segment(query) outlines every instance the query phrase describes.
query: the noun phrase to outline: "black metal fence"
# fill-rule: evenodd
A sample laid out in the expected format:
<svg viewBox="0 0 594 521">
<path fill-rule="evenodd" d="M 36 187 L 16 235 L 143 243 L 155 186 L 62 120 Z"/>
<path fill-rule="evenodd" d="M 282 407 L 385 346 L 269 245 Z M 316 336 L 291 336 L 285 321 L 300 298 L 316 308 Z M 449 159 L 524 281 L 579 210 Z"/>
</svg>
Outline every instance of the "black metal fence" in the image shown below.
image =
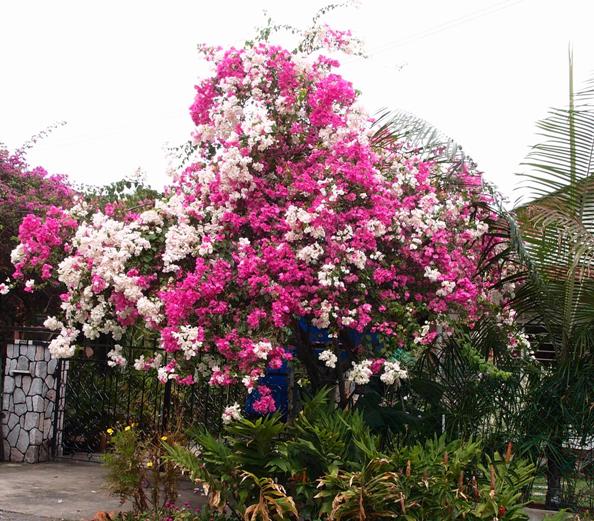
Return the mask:
<svg viewBox="0 0 594 521">
<path fill-rule="evenodd" d="M 73 358 L 61 361 L 61 375 L 65 400 L 62 431 L 62 456 L 67 457 L 93 459 L 94 454 L 105 451 L 108 437 L 107 428 L 117 429 L 133 424 L 145 432 L 164 432 L 200 424 L 212 431 L 220 430 L 222 423 L 221 415 L 226 405 L 244 399 L 239 390 L 216 388 L 205 384 L 179 385 L 171 380 L 164 384 L 158 382 L 154 375 L 134 369 L 132 365 L 134 360 L 146 352 L 146 348 L 125 346 L 121 354 L 130 362 L 124 367 L 109 367 L 107 354 L 113 346 L 104 344 L 89 344 L 80 349 Z"/>
</svg>

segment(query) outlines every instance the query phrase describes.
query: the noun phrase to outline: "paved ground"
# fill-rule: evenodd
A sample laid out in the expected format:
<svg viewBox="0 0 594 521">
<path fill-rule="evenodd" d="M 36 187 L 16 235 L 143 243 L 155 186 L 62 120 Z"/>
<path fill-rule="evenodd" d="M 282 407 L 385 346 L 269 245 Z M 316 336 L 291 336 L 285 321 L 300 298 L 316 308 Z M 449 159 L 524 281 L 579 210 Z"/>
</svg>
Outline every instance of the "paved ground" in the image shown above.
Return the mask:
<svg viewBox="0 0 594 521">
<path fill-rule="evenodd" d="M 111 496 L 104 487 L 104 470 L 101 465 L 96 463 L 62 461 L 32 465 L 28 464 L 0 463 L 0 521 L 47 521 L 63 519 L 70 520 L 88 520 L 93 518 L 97 512 L 104 511 L 108 512 L 126 510 L 129 506 L 120 504 L 118 498 Z M 182 482 L 179 487 L 180 491 L 179 502 L 189 502 L 195 505 L 202 504 L 202 498 L 193 494 L 191 482 Z"/>
<path fill-rule="evenodd" d="M 16 513 L 14 512 L 0 511 L 0 521 L 59 521 L 54 519 L 46 517 L 27 514 Z"/>
</svg>

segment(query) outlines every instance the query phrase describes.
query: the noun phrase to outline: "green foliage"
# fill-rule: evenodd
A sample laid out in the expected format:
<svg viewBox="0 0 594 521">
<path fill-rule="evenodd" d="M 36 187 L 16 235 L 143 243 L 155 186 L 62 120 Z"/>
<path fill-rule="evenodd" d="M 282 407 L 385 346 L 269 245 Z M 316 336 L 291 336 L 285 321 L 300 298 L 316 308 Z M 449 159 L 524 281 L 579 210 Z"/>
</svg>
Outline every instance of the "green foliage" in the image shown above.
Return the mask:
<svg viewBox="0 0 594 521">
<path fill-rule="evenodd" d="M 314 499 L 317 492 L 318 480 L 326 474 L 334 473 L 341 469 L 354 470 L 360 468 L 363 463 L 378 456 L 379 438 L 373 435 L 365 422 L 361 412 L 340 409 L 329 398 L 330 390 L 326 389 L 314 396 L 304 407 L 297 417 L 287 428 L 287 437 L 277 445 L 277 457 L 270 462 L 270 469 L 281 474 L 282 478 L 291 484 L 291 488 L 300 507 L 300 514 L 314 519 L 319 508 Z"/>
<path fill-rule="evenodd" d="M 330 519 L 343 520 L 376 519 L 384 519 L 398 517 L 393 507 L 400 505 L 402 515 L 406 513 L 402 502 L 404 497 L 400 488 L 400 479 L 398 474 L 390 470 L 392 467 L 391 462 L 385 459 L 374 459 L 365 465 L 361 471 L 349 472 L 342 470 L 337 470 L 323 477 L 320 482 L 323 488 L 315 497 L 322 500 L 323 504 L 320 510 L 320 514 L 328 514 Z"/>
<path fill-rule="evenodd" d="M 151 511 L 155 513 L 177 498 L 176 489 L 177 476 L 172 465 L 163 460 L 162 442 L 171 436 L 153 437 L 146 437 L 132 425 L 121 430 L 116 431 L 112 428 L 107 429 L 107 433 L 110 437 L 110 452 L 103 455 L 103 463 L 107 470 L 106 479 L 107 485 L 111 492 L 119 496 L 122 503 L 131 499 L 135 513 Z"/>
<path fill-rule="evenodd" d="M 84 197 L 92 206 L 105 209 L 106 205 L 110 205 L 114 212 L 141 211 L 145 208 L 149 208 L 154 200 L 159 198 L 162 195 L 148 185 L 144 176 L 139 169 L 135 174 L 102 186 L 86 185 L 81 186 L 80 190 Z"/>
<path fill-rule="evenodd" d="M 381 437 L 372 433 L 361 411 L 340 409 L 329 397 L 330 391 L 324 390 L 307 402 L 297 417 L 285 426 L 276 415 L 252 421 L 244 419 L 227 425 L 223 438 L 216 438 L 203 430 L 194 432 L 191 437 L 196 446 L 192 449 L 178 445 L 165 445 L 169 459 L 203 486 L 208 495 L 210 507 L 222 511 L 225 507 L 246 520 L 287 518 L 298 514 L 304 519 L 372 519 L 399 518 L 411 520 L 462 519 L 491 521 L 494 517 L 508 521 L 525 520 L 520 497 L 532 476 L 533 466 L 514 461 L 510 452 L 504 459 L 496 453 L 493 458 L 483 457 L 481 444 L 477 442 L 447 442 L 445 437 L 431 439 L 427 442 L 394 448 L 382 447 Z"/>
<path fill-rule="evenodd" d="M 549 489 L 547 504 L 552 507 L 561 504 L 576 507 L 579 503 L 574 484 L 585 476 L 579 474 L 575 453 L 566 447 L 579 439 L 582 443 L 594 434 L 594 326 L 594 281 L 592 274 L 594 251 L 594 172 L 592 151 L 594 147 L 594 79 L 587 83 L 584 89 L 575 93 L 573 83 L 573 65 L 570 58 L 569 83 L 569 101 L 566 107 L 551 109 L 547 118 L 537 124 L 541 141 L 533 147 L 523 166 L 524 187 L 531 200 L 509 213 L 497 198 L 495 204 L 499 219 L 490 225 L 493 235 L 505 238 L 508 246 L 491 261 L 514 266 L 505 282 L 519 283 L 513 305 L 521 321 L 540 338 L 538 343 L 554 350 L 556 362 L 542 370 L 526 361 L 508 360 L 506 343 L 492 336 L 489 324 L 481 320 L 472 331 L 466 332 L 450 346 L 424 354 L 410 380 L 411 401 L 390 414 L 376 406 L 383 401 L 379 396 L 365 414 L 387 431 L 408 437 L 440 432 L 442 418 L 449 436 L 481 435 L 491 448 L 512 440 L 521 452 L 535 461 L 546 463 Z M 447 162 L 447 172 L 455 172 L 466 158 L 460 147 L 429 124 L 409 114 L 397 113 L 379 117 L 374 138 L 378 146 L 402 138 L 422 157 Z M 407 424 L 406 432 L 397 425 L 404 420 Z M 418 422 L 409 416 L 421 417 Z"/>
<path fill-rule="evenodd" d="M 443 437 L 398 450 L 384 458 L 372 460 L 363 469 L 354 472 L 338 471 L 321 479 L 321 491 L 317 496 L 326 501 L 322 510 L 329 513 L 329 519 L 344 520 L 397 518 L 411 520 L 453 520 L 458 519 L 477 520 L 526 520 L 527 516 L 521 512 L 522 505 L 520 501 L 521 489 L 527 485 L 532 476 L 534 467 L 521 462 L 516 464 L 510 457 L 507 461 L 497 454 L 481 463 L 482 448 L 479 443 L 455 441 L 448 444 Z"/>
<path fill-rule="evenodd" d="M 244 516 L 244 521 L 253 521 L 262 520 L 267 521 L 285 519 L 289 517 L 298 517 L 297 510 L 293 498 L 287 495 L 284 487 L 276 483 L 269 477 L 260 478 L 249 472 L 242 472 L 242 481 L 250 481 L 258 488 L 258 501 L 249 506 L 245 509 Z"/>
<path fill-rule="evenodd" d="M 223 438 L 217 438 L 204 429 L 197 429 L 188 434 L 197 447 L 197 451 L 178 445 L 163 444 L 168 455 L 167 459 L 189 474 L 192 480 L 202 485 L 212 508 L 222 509 L 225 505 L 239 516 L 245 516 L 250 506 L 260 505 L 249 510 L 251 519 L 259 519 L 268 508 L 272 512 L 287 511 L 288 505 L 281 490 L 273 490 L 272 484 L 261 480 L 267 478 L 269 461 L 275 456 L 275 447 L 285 427 L 278 414 L 253 421 L 243 419 L 226 426 Z"/>
<path fill-rule="evenodd" d="M 122 503 L 127 500 L 132 499 L 135 511 L 142 511 L 147 509 L 148 505 L 147 498 L 142 486 L 146 471 L 145 464 L 141 459 L 140 448 L 141 441 L 138 432 L 131 428 L 113 433 L 113 429 L 109 428 L 107 433 L 111 435 L 110 443 L 112 451 L 103 455 L 103 462 L 107 470 L 106 481 L 111 492 L 120 496 Z"/>
</svg>

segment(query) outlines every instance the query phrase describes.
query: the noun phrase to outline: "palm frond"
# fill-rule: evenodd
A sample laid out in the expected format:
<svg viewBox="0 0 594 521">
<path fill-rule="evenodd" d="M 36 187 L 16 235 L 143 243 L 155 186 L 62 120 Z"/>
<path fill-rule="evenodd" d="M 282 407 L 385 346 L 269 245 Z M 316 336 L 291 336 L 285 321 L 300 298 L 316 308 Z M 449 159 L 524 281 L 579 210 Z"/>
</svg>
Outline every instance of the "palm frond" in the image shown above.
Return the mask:
<svg viewBox="0 0 594 521">
<path fill-rule="evenodd" d="M 422 159 L 436 162 L 446 166 L 445 171 L 445 177 L 455 182 L 455 175 L 463 165 L 474 164 L 470 157 L 465 154 L 462 148 L 457 142 L 423 119 L 405 111 L 382 111 L 376 119 L 373 126 L 374 130 L 371 143 L 376 147 L 385 147 L 398 142 L 407 152 L 415 154 Z"/>
<path fill-rule="evenodd" d="M 537 124 L 542 142 L 534 146 L 523 164 L 529 170 L 519 175 L 533 200 L 515 209 L 515 214 L 520 224 L 524 247 L 524 256 L 530 259 L 530 272 L 536 273 L 545 286 L 523 288 L 523 303 L 532 313 L 541 317 L 553 344 L 560 356 L 570 356 L 574 333 L 585 324 L 591 324 L 589 314 L 584 312 L 584 301 L 589 300 L 594 277 L 594 81 L 590 81 L 583 90 L 575 93 L 573 87 L 573 63 L 570 55 L 569 72 L 569 101 L 567 107 L 551 109 L 547 118 Z"/>
</svg>

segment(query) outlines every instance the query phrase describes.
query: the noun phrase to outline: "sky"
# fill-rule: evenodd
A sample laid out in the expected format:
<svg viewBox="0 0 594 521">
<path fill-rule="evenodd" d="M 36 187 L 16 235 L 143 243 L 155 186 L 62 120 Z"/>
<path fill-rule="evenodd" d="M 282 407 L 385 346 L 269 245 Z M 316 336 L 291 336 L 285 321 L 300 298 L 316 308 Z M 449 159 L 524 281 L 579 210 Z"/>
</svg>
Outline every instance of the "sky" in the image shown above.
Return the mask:
<svg viewBox="0 0 594 521">
<path fill-rule="evenodd" d="M 0 141 L 13 149 L 47 126 L 66 121 L 29 152 L 29 161 L 54 173 L 65 173 L 76 181 L 101 185 L 143 169 L 150 183 L 158 188 L 167 182 L 168 162 L 166 148 L 186 142 L 193 128 L 188 113 L 196 84 L 208 71 L 196 52 L 197 44 L 242 45 L 265 20 L 264 10 L 276 21 L 306 28 L 314 12 L 328 2 L 271 0 L 168 1 L 0 0 L 0 55 L 2 66 L 0 82 Z M 328 24 L 339 29 L 348 28 L 365 43 L 369 58 L 343 57 L 341 73 L 362 92 L 362 101 L 372 115 L 381 109 L 408 111 L 422 117 L 458 142 L 506 197 L 515 200 L 516 173 L 530 146 L 536 143 L 535 124 L 551 106 L 563 106 L 567 96 L 568 45 L 573 47 L 577 87 L 594 72 L 594 31 L 590 30 L 594 4 L 591 0 L 361 0 L 359 6 L 334 11 L 324 18 Z"/>
</svg>

